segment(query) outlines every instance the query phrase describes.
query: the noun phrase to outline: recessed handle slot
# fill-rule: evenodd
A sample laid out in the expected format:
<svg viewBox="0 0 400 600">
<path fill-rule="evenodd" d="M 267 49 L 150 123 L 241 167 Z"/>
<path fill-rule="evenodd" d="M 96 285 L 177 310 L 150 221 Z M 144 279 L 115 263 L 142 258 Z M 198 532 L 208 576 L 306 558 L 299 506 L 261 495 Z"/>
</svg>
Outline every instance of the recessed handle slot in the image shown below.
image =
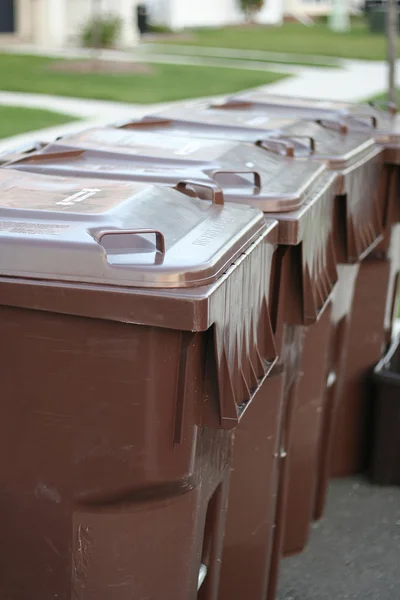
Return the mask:
<svg viewBox="0 0 400 600">
<path fill-rule="evenodd" d="M 260 175 L 257 171 L 249 170 L 250 171 L 245 170 L 241 171 L 242 170 L 216 170 L 212 172 L 213 179 L 218 183 L 220 182 L 227 185 L 230 185 L 230 181 L 237 176 L 246 178 L 246 183 L 248 182 L 256 188 L 260 189 L 262 184 Z"/>
<path fill-rule="evenodd" d="M 165 240 L 164 236 L 160 231 L 152 229 L 138 229 L 136 230 L 110 230 L 102 231 L 96 235 L 97 242 L 104 248 L 109 264 L 131 264 L 133 261 L 132 255 L 135 255 L 137 263 L 137 256 L 141 255 L 140 262 L 144 264 L 149 262 L 148 255 L 155 255 L 151 264 L 158 264 L 162 263 L 165 253 Z"/>
</svg>

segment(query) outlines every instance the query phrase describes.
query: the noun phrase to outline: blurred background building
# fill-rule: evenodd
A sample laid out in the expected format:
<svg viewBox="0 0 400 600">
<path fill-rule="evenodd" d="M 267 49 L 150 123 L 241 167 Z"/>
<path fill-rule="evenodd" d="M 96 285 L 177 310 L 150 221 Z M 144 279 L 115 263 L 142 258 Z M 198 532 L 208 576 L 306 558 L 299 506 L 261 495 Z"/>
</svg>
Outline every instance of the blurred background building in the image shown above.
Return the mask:
<svg viewBox="0 0 400 600">
<path fill-rule="evenodd" d="M 118 44 L 125 47 L 134 45 L 138 39 L 136 23 L 136 10 L 137 0 L 0 0 L 0 34 L 6 35 L 10 41 L 33 44 L 45 47 L 63 47 L 78 40 L 83 27 L 94 14 L 112 15 L 120 18 L 122 26 Z"/>
<path fill-rule="evenodd" d="M 175 31 L 193 27 L 214 27 L 243 24 L 245 19 L 239 0 L 59 0 L 0 0 L 0 33 L 2 38 L 8 37 L 7 41 L 33 44 L 46 47 L 61 47 L 78 42 L 83 27 L 94 14 L 117 17 L 121 20 L 122 28 L 118 43 L 122 47 L 129 47 L 135 45 L 138 39 L 137 24 L 137 4 L 144 4 L 151 23 Z M 265 0 L 259 10 L 255 12 L 253 20 L 260 24 L 280 25 L 285 18 L 292 18 L 302 21 L 315 17 L 330 15 L 334 0 Z M 349 2 L 349 9 L 353 12 L 357 10 L 356 0 L 344 0 Z"/>
</svg>

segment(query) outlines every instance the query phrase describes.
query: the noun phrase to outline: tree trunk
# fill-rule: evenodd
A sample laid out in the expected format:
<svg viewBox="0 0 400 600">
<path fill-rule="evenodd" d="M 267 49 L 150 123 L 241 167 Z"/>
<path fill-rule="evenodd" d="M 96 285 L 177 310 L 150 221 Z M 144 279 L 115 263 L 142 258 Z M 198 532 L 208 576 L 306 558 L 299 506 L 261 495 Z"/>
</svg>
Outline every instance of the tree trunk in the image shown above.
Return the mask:
<svg viewBox="0 0 400 600">
<path fill-rule="evenodd" d="M 97 71 L 98 63 L 100 56 L 99 56 L 101 45 L 101 26 L 100 22 L 101 12 L 101 0 L 91 0 L 91 8 L 92 30 L 92 34 L 91 41 L 92 51 L 93 69 Z"/>
</svg>

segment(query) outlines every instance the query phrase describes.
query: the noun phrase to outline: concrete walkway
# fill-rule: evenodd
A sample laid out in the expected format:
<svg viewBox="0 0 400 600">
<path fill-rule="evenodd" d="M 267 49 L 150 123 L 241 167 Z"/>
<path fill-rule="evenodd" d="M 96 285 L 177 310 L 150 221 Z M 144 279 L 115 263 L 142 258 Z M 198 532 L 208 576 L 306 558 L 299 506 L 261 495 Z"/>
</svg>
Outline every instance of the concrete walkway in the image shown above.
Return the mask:
<svg viewBox="0 0 400 600">
<path fill-rule="evenodd" d="M 226 58 L 240 60 L 251 60 L 262 61 L 265 63 L 274 63 L 293 64 L 324 67 L 328 66 L 339 67 L 347 61 L 343 59 L 332 57 L 320 56 L 305 54 L 296 54 L 277 52 L 253 50 L 249 50 L 203 46 L 155 43 L 147 43 L 139 46 L 140 53 L 145 53 L 183 55 Z"/>
<path fill-rule="evenodd" d="M 340 69 L 324 69 L 323 72 L 316 73 L 308 69 L 289 79 L 273 83 L 265 87 L 270 93 L 303 97 L 312 97 L 324 99 L 339 100 L 354 102 L 360 102 L 386 91 L 388 78 L 387 71 L 387 66 L 385 62 L 359 61 L 347 61 L 345 67 Z M 396 84 L 400 88 L 400 61 L 397 61 L 397 71 Z"/>
<path fill-rule="evenodd" d="M 171 103 L 139 104 L 123 103 L 81 98 L 74 98 L 43 94 L 35 94 L 20 92 L 16 92 L 0 91 L 0 105 L 17 106 L 27 108 L 33 108 L 49 110 L 72 116 L 81 119 L 106 119 L 115 120 L 133 117 L 137 113 L 143 114 L 151 110 L 162 109 Z"/>
</svg>

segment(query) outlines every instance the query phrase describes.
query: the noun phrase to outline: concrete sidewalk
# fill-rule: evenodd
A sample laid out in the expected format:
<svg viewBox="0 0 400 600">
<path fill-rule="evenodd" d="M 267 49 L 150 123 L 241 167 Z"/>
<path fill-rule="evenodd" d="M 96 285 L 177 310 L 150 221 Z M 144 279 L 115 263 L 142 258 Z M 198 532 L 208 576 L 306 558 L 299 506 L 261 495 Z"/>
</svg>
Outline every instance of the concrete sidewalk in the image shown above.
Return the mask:
<svg viewBox="0 0 400 600">
<path fill-rule="evenodd" d="M 145 53 L 183 55 L 210 57 L 214 57 L 245 60 L 261 61 L 265 63 L 276 63 L 306 65 L 310 66 L 323 67 L 330 65 L 333 67 L 339 67 L 346 64 L 346 60 L 338 58 L 305 54 L 296 54 L 266 51 L 238 49 L 215 47 L 165 43 L 158 43 L 154 42 L 144 44 L 138 47 L 141 53 Z"/>
<path fill-rule="evenodd" d="M 265 86 L 266 91 L 276 94 L 303 97 L 311 97 L 329 100 L 339 100 L 353 102 L 360 102 L 386 91 L 388 78 L 386 62 L 359 61 L 348 61 L 345 68 L 337 69 L 325 69 L 319 74 L 306 69 L 301 73 L 294 77 Z M 400 71 L 397 67 L 396 85 L 400 88 Z M 400 67 L 400 61 L 396 61 Z"/>
</svg>

